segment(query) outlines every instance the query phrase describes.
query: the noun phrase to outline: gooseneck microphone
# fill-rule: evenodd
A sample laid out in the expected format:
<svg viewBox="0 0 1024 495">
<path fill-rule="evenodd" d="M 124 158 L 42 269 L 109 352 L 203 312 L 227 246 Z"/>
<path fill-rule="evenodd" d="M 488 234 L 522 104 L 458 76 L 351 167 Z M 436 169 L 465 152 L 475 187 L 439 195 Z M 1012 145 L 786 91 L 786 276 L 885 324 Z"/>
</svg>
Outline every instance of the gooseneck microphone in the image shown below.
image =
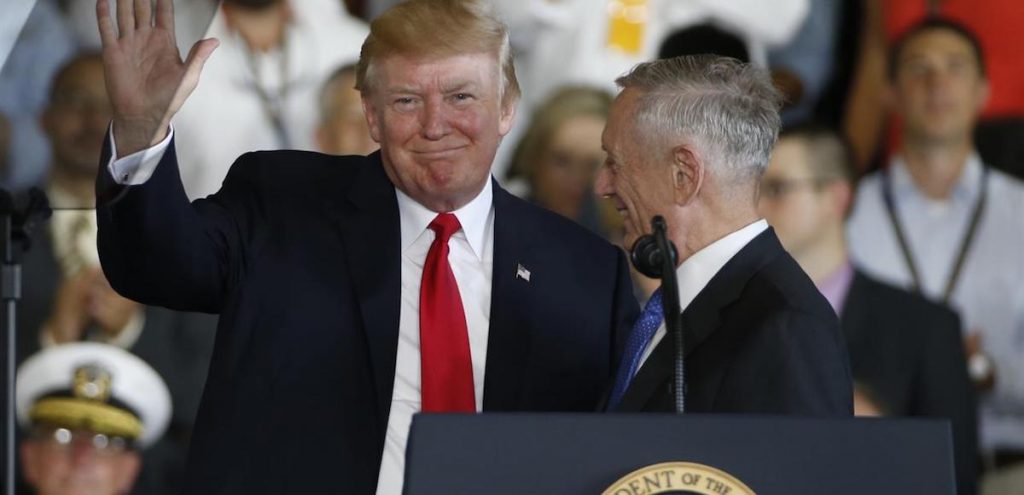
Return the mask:
<svg viewBox="0 0 1024 495">
<path fill-rule="evenodd" d="M 662 299 L 666 325 L 666 329 L 673 337 L 675 352 L 675 362 L 673 390 L 676 414 L 685 413 L 685 387 L 684 337 L 682 329 L 676 269 L 678 258 L 678 251 L 672 242 L 668 240 L 666 223 L 663 217 L 659 215 L 651 219 L 652 234 L 642 235 L 634 244 L 630 252 L 631 262 L 638 271 L 648 277 L 661 279 Z"/>
</svg>

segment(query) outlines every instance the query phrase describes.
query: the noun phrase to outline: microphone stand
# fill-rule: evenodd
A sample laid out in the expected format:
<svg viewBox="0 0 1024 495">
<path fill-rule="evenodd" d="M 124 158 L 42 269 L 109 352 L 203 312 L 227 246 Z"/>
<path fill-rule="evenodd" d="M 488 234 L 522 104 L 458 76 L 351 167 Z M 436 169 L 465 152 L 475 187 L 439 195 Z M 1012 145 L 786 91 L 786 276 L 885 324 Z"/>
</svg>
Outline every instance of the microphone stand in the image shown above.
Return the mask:
<svg viewBox="0 0 1024 495">
<path fill-rule="evenodd" d="M 680 414 L 685 413 L 685 363 L 684 358 L 685 350 L 679 299 L 678 283 L 676 273 L 676 260 L 675 251 L 667 237 L 667 227 L 664 218 L 659 215 L 652 219 L 652 226 L 656 243 L 661 254 L 661 261 L 662 299 L 667 331 L 673 338 L 675 354 L 673 393 L 674 397 L 675 413 Z"/>
<path fill-rule="evenodd" d="M 17 303 L 21 297 L 22 279 L 19 253 L 30 248 L 31 231 L 37 220 L 45 220 L 51 213 L 45 194 L 38 189 L 33 188 L 29 193 L 29 199 L 24 208 L 18 209 L 10 192 L 0 188 L 0 247 L 3 253 L 3 260 L 0 266 L 0 296 L 3 300 L 6 309 L 5 330 L 6 334 L 5 405 L 5 449 L 4 494 L 14 495 L 16 455 L 16 423 L 15 388 L 17 325 Z"/>
</svg>

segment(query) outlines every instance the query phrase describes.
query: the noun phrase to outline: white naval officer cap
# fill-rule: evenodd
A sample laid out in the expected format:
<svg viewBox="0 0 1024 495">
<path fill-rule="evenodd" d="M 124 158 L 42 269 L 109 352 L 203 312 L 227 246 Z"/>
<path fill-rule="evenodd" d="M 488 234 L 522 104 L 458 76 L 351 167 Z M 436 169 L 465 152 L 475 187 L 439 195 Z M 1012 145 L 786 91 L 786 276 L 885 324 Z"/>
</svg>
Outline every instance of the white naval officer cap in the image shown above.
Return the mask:
<svg viewBox="0 0 1024 495">
<path fill-rule="evenodd" d="M 18 369 L 16 384 L 17 417 L 22 428 L 44 425 L 90 431 L 123 438 L 132 442 L 139 448 L 146 448 L 162 436 L 168 425 L 171 413 L 171 399 L 167 386 L 155 370 L 135 355 L 116 347 L 106 344 L 81 342 L 58 345 L 41 351 L 28 358 Z"/>
</svg>

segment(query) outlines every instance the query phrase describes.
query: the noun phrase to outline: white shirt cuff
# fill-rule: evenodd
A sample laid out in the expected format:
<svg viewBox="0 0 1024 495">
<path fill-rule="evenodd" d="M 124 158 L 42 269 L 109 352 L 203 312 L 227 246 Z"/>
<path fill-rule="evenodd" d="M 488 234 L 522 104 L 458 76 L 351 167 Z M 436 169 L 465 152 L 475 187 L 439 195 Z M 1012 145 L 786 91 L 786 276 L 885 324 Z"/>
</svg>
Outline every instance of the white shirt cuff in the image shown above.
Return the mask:
<svg viewBox="0 0 1024 495">
<path fill-rule="evenodd" d="M 173 125 L 170 127 L 167 135 L 160 143 L 122 158 L 118 158 L 112 123 L 108 132 L 111 145 L 111 156 L 107 166 L 108 170 L 116 183 L 123 185 L 140 185 L 149 180 L 163 156 L 170 143 L 174 133 Z"/>
</svg>

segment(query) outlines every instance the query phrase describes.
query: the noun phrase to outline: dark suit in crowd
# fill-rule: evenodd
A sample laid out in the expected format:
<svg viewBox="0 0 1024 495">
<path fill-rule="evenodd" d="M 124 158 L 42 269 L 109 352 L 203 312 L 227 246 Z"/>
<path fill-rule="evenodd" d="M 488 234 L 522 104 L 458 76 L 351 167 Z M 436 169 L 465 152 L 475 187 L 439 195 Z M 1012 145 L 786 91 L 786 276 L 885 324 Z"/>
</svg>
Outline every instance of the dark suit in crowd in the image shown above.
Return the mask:
<svg viewBox="0 0 1024 495">
<path fill-rule="evenodd" d="M 897 416 L 921 416 L 943 418 L 951 420 L 958 489 L 959 494 L 976 493 L 977 414 L 974 388 L 968 376 L 958 315 L 947 307 L 930 301 L 922 297 L 881 283 L 856 270 L 841 312 L 841 324 L 846 338 L 854 380 L 867 387 L 885 414 Z"/>
</svg>

